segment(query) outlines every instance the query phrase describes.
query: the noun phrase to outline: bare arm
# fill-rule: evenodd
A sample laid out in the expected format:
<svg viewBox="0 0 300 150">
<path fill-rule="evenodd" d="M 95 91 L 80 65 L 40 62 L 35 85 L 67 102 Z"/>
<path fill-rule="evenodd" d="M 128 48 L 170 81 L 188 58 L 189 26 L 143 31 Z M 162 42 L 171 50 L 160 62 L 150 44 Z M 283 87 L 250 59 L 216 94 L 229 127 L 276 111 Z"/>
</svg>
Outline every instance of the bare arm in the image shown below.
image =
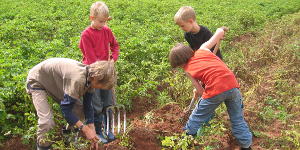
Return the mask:
<svg viewBox="0 0 300 150">
<path fill-rule="evenodd" d="M 196 90 L 197 91 L 192 91 L 194 92 L 194 96 L 193 99 L 196 99 L 200 97 L 200 95 L 202 95 L 204 90 L 202 86 L 201 87 L 201 83 L 198 82 L 198 80 L 192 77 L 190 73 L 189 75 L 189 73 L 185 71 L 186 76 L 190 79 Z"/>
<path fill-rule="evenodd" d="M 223 40 L 225 37 L 225 30 L 222 26 L 222 28 L 218 28 L 216 31 L 216 32 L 210 39 L 210 40 L 201 45 L 200 49 L 208 49 L 210 50 L 215 44 L 221 40 Z"/>
</svg>

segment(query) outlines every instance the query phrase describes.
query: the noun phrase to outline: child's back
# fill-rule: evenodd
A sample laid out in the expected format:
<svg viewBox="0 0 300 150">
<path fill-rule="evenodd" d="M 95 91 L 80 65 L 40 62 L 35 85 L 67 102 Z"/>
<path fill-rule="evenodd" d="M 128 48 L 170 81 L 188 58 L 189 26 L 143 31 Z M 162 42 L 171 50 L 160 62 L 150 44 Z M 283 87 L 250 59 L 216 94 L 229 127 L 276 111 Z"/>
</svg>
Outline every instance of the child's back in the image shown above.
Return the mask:
<svg viewBox="0 0 300 150">
<path fill-rule="evenodd" d="M 238 88 L 240 87 L 234 75 L 224 63 L 215 55 L 208 50 L 199 49 L 199 50 L 195 52 L 194 57 L 191 58 L 184 69 L 192 75 L 192 76 L 206 85 L 202 97 L 205 98 L 209 98 L 217 95 L 223 92 L 236 87 Z"/>
</svg>

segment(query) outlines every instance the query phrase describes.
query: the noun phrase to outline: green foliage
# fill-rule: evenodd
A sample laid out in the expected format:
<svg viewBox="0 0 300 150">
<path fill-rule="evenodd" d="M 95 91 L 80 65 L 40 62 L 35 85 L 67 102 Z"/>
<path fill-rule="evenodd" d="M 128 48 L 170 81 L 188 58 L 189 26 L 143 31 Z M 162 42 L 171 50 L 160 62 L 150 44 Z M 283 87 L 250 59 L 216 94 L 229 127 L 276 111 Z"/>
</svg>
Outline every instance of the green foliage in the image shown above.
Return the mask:
<svg viewBox="0 0 300 150">
<path fill-rule="evenodd" d="M 169 72 L 171 68 L 168 61 L 168 53 L 172 46 L 177 42 L 185 43 L 183 33 L 173 20 L 174 15 L 181 6 L 188 5 L 192 6 L 197 14 L 197 23 L 206 26 L 213 32 L 219 27 L 225 25 L 230 29 L 222 46 L 226 43 L 231 44 L 234 38 L 249 31 L 256 33 L 262 30 L 266 22 L 270 20 L 281 18 L 288 14 L 294 13 L 300 10 L 300 0 L 282 1 L 263 0 L 258 2 L 253 0 L 232 1 L 224 0 L 217 1 L 209 0 L 203 2 L 184 0 L 167 1 L 145 0 L 124 1 L 118 0 L 105 1 L 110 10 L 110 14 L 113 19 L 107 23 L 112 30 L 120 46 L 120 54 L 116 66 L 118 74 L 118 80 L 116 91 L 118 102 L 124 104 L 128 110 L 132 110 L 131 99 L 136 96 L 156 97 L 146 92 L 150 90 L 155 91 L 157 86 L 163 84 L 169 85 L 166 89 L 160 92 L 155 92 L 161 104 L 166 103 L 172 100 L 184 107 L 185 101 L 190 99 L 191 85 L 181 71 Z M 31 127 L 37 125 L 37 117 L 30 97 L 25 92 L 25 82 L 28 70 L 41 61 L 53 57 L 66 57 L 81 61 L 82 55 L 78 47 L 81 33 L 90 23 L 89 12 L 91 4 L 95 1 L 66 0 L 44 0 L 38 1 L 30 0 L 24 1 L 2 0 L 0 11 L 0 120 L 1 126 L 0 142 L 6 139 L 6 135 L 25 134 L 25 139 L 31 138 L 36 129 Z M 254 48 L 250 50 L 245 48 L 224 50 L 225 62 L 238 75 L 239 79 L 243 79 L 243 83 L 248 81 L 252 84 L 263 82 L 263 78 L 256 74 L 267 72 L 267 70 L 258 70 L 248 66 L 255 63 L 265 66 L 273 63 L 280 57 L 293 62 L 299 62 L 300 57 L 299 42 L 292 42 L 278 54 L 279 47 L 275 45 L 266 50 L 262 50 L 258 47 L 246 45 Z M 292 88 L 296 80 L 281 79 L 286 75 L 291 76 L 299 76 L 299 63 L 292 67 L 288 61 L 282 61 L 282 71 L 275 73 L 277 78 L 271 81 L 276 81 L 275 88 L 270 95 L 273 99 L 284 100 L 279 104 L 288 104 L 281 107 L 282 111 L 276 118 L 292 118 L 292 116 L 282 114 L 283 110 L 293 104 L 294 96 L 298 91 Z M 284 29 L 275 26 L 276 31 L 284 32 L 266 41 L 280 42 L 281 36 L 297 38 L 291 35 L 295 32 L 292 27 Z M 56 122 L 65 123 L 62 119 L 58 119 L 61 115 L 58 105 L 52 104 Z M 299 26 L 300 18 L 290 21 Z M 249 87 L 249 95 L 253 94 L 255 87 Z M 269 109 L 281 106 L 274 103 Z M 30 133 L 23 132 L 30 128 Z M 291 52 L 287 49 L 297 49 Z M 259 44 L 259 40 L 252 43 Z M 249 58 L 246 63 L 244 58 Z M 261 53 L 261 56 L 253 55 Z"/>
<path fill-rule="evenodd" d="M 120 134 L 118 135 L 117 136 L 119 140 L 120 138 L 120 146 L 129 148 L 130 149 L 134 148 L 133 147 L 132 145 L 134 144 L 130 136 L 129 135 L 130 132 L 133 128 L 134 130 L 134 124 L 129 124 L 131 125 L 127 126 L 125 133 L 124 132 L 121 136 Z"/>
<path fill-rule="evenodd" d="M 225 57 L 226 62 L 232 69 L 240 81 L 241 85 L 245 86 L 244 100 L 255 102 L 254 106 L 246 109 L 251 112 L 251 119 L 250 128 L 255 136 L 260 137 L 265 140 L 261 142 L 262 147 L 269 149 L 273 149 L 274 144 L 269 144 L 275 141 L 281 145 L 281 148 L 288 149 L 299 149 L 299 123 L 297 122 L 299 114 L 299 90 L 300 88 L 298 82 L 300 80 L 299 63 L 300 59 L 299 46 L 300 42 L 299 37 L 299 12 L 292 15 L 281 16 L 281 19 L 268 22 L 260 33 L 251 33 L 241 38 L 247 38 L 247 40 L 235 43 L 231 48 L 232 54 Z M 277 138 L 269 134 L 268 131 L 275 131 L 278 127 L 281 131 L 281 136 Z M 287 8 L 286 10 L 292 11 L 292 9 Z M 280 13 L 273 13 L 280 16 Z M 256 118 L 256 121 L 252 120 Z"/>
<path fill-rule="evenodd" d="M 191 148 L 195 146 L 193 146 L 194 138 L 192 136 L 188 136 L 184 133 L 180 134 L 182 135 L 177 135 L 177 134 L 173 136 L 165 136 L 165 137 L 161 142 L 162 146 L 165 147 L 170 148 L 174 150 L 183 149 L 181 150 L 186 150 Z"/>
<path fill-rule="evenodd" d="M 174 69 L 171 71 L 169 71 L 169 73 L 163 81 L 163 83 L 167 84 L 168 86 L 166 89 L 166 91 L 173 101 L 179 104 L 182 108 L 185 107 L 186 103 L 184 102 L 188 101 L 189 103 L 191 96 L 192 98 L 192 92 L 191 92 L 194 88 L 192 84 L 191 84 L 189 80 L 185 75 L 182 69 Z M 165 104 L 164 101 L 161 101 L 162 105 Z"/>
</svg>

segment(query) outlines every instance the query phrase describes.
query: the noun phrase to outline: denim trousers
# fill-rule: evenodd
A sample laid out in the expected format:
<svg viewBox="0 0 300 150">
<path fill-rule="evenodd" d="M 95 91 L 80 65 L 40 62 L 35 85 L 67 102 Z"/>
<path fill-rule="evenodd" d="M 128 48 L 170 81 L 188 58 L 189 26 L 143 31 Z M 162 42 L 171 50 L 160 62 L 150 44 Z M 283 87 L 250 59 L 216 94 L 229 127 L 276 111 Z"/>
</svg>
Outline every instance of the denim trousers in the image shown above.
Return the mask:
<svg viewBox="0 0 300 150">
<path fill-rule="evenodd" d="M 242 114 L 243 102 L 238 88 L 234 88 L 229 90 L 228 90 L 218 95 L 208 99 L 205 99 L 201 98 L 197 104 L 197 105 L 190 116 L 188 121 L 186 125 L 183 129 L 183 130 L 188 132 L 186 133 L 190 135 L 194 135 L 198 132 L 197 131 L 203 124 L 214 112 L 217 107 L 223 102 L 225 102 L 230 119 L 231 129 L 232 127 L 232 132 L 235 137 L 237 142 L 242 148 L 246 148 L 250 146 L 252 142 L 252 134 L 249 130 L 249 127 L 248 127 Z"/>
<path fill-rule="evenodd" d="M 112 95 L 111 90 L 95 89 L 92 99 L 92 103 L 94 112 L 94 121 L 95 127 L 100 127 L 102 126 L 102 122 L 104 119 L 104 125 L 106 125 L 106 116 L 107 118 L 106 111 L 107 107 L 112 106 L 113 104 Z"/>
</svg>

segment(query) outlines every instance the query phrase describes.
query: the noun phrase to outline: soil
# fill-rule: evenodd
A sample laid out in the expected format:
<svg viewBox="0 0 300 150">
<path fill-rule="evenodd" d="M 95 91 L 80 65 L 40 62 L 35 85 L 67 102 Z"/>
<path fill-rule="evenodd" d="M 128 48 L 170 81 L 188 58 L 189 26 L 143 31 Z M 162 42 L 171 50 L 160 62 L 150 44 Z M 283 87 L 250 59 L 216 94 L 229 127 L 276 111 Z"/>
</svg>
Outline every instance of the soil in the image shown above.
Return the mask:
<svg viewBox="0 0 300 150">
<path fill-rule="evenodd" d="M 125 150 L 129 149 L 142 150 L 161 150 L 163 148 L 158 137 L 170 136 L 175 134 L 180 135 L 183 131 L 183 126 L 180 122 L 184 114 L 184 110 L 181 110 L 179 106 L 174 103 L 170 103 L 162 107 L 157 108 L 155 100 L 147 98 L 140 99 L 135 96 L 132 100 L 132 104 L 133 108 L 131 112 L 127 112 L 126 117 L 128 122 L 128 126 L 125 133 L 116 140 L 107 144 L 100 146 L 99 149 L 110 150 Z M 268 128 L 263 128 L 257 129 L 255 124 L 262 121 L 254 112 L 247 109 L 256 105 L 256 101 L 244 101 L 244 117 L 250 128 L 250 129 L 266 133 L 266 135 L 257 136 L 253 136 L 252 149 L 259 150 L 263 149 L 262 147 L 269 147 L 272 145 L 272 149 L 281 149 L 281 145 L 274 143 L 270 143 L 264 136 L 268 136 L 270 138 L 281 138 L 281 132 L 285 125 L 280 121 L 275 120 L 268 124 Z M 206 146 L 219 147 L 214 149 L 222 150 L 235 149 L 240 149 L 232 134 L 227 113 L 224 113 L 223 116 L 215 116 L 215 120 L 224 122 L 224 127 L 227 129 L 222 136 L 218 134 L 214 135 L 210 135 L 208 141 L 200 144 L 196 143 L 194 149 L 202 149 Z M 24 139 L 20 136 L 14 136 L 3 142 L 2 150 L 19 150 L 36 149 L 33 146 L 35 141 L 31 140 L 28 145 L 21 144 Z M 63 125 L 61 124 L 55 124 L 60 127 L 56 133 L 57 137 L 54 141 L 61 141 L 62 134 L 60 130 Z M 80 131 L 80 137 L 86 139 L 85 135 Z M 120 139 L 127 142 L 120 144 Z M 297 119 L 300 119 L 300 116 L 296 116 Z M 262 87 L 269 86 L 267 85 L 262 85 Z M 86 150 L 90 149 L 89 145 Z M 122 117 L 120 121 L 124 121 Z M 262 95 L 264 95 L 262 90 Z"/>
<path fill-rule="evenodd" d="M 163 107 L 154 109 L 152 109 L 156 107 L 154 101 L 150 103 L 146 99 L 133 98 L 133 110 L 127 113 L 126 117 L 130 122 L 126 132 L 122 137 L 118 137 L 117 140 L 101 146 L 100 145 L 99 149 L 111 150 L 125 150 L 129 149 L 144 150 L 160 150 L 163 148 L 158 137 L 161 137 L 174 135 L 174 133 L 180 134 L 183 132 L 182 128 L 183 126 L 180 122 L 181 118 L 183 117 L 184 113 L 177 104 L 172 103 L 168 104 Z M 229 128 L 223 136 L 217 135 L 211 135 L 211 138 L 217 141 L 209 144 L 211 146 L 219 146 L 218 150 L 236 149 L 240 148 L 236 142 L 234 137 L 231 132 L 229 124 L 225 124 L 224 126 Z M 3 144 L 3 148 L 6 150 L 21 150 L 32 149 L 33 141 L 28 145 L 21 144 L 23 140 L 21 136 L 14 136 L 7 140 Z M 270 137 L 280 137 L 283 126 L 280 121 L 274 121 L 273 124 L 274 124 L 272 129 L 272 125 L 267 129 L 263 131 L 268 133 Z M 265 141 L 265 138 L 253 136 L 252 148 L 257 150 L 264 149 L 260 146 L 262 143 L 268 145 L 268 141 Z M 252 112 L 245 111 L 244 113 L 245 119 L 251 129 L 251 124 L 261 120 Z M 226 120 L 229 122 L 229 118 L 227 114 L 223 116 L 215 116 L 215 119 L 220 120 Z M 198 144 L 196 142 L 196 149 L 202 149 L 203 147 L 208 145 L 208 143 Z M 125 139 L 127 140 L 126 145 L 121 146 L 120 142 L 120 138 L 124 140 Z M 254 105 L 250 102 L 245 102 L 245 106 L 249 106 Z M 86 139 L 85 135 L 81 132 L 80 135 L 83 139 Z M 280 145 L 274 144 L 273 148 L 280 147 Z M 58 130 L 58 137 L 63 134 Z M 60 137 L 55 140 L 62 140 Z M 90 150 L 90 147 L 85 148 Z"/>
</svg>

